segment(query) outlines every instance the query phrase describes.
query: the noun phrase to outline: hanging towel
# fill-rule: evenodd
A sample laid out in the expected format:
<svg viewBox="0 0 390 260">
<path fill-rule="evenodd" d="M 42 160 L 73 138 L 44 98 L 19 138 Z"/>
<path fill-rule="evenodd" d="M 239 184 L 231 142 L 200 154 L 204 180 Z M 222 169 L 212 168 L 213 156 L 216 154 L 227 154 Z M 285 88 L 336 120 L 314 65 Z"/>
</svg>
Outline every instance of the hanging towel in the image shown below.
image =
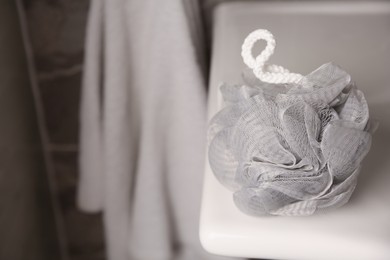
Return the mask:
<svg viewBox="0 0 390 260">
<path fill-rule="evenodd" d="M 177 259 L 194 260 L 223 258 L 208 254 L 201 248 L 198 235 L 198 225 L 204 161 L 206 118 L 206 87 L 201 65 L 205 59 L 199 55 L 203 52 L 201 18 L 197 1 L 171 0 L 167 1 L 149 0 L 138 1 L 134 0 L 93 0 L 91 4 L 87 33 L 86 50 L 81 106 L 80 175 L 78 191 L 78 204 L 81 209 L 90 212 L 103 211 L 108 255 L 108 260 L 168 260 Z"/>
</svg>

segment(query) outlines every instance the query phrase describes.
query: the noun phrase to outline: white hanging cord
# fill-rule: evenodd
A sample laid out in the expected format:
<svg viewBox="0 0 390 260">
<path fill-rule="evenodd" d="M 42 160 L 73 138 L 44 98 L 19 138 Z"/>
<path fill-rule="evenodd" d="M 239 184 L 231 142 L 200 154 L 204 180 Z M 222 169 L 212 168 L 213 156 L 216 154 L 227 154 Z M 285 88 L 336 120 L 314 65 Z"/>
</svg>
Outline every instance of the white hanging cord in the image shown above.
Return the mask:
<svg viewBox="0 0 390 260">
<path fill-rule="evenodd" d="M 245 64 L 252 69 L 255 76 L 263 82 L 279 84 L 286 83 L 297 83 L 304 79 L 303 75 L 295 73 L 291 73 L 286 69 L 281 66 L 272 64 L 267 64 L 267 62 L 274 52 L 276 44 L 274 37 L 268 30 L 258 29 L 249 34 L 244 41 L 242 46 L 242 50 L 241 55 Z M 267 44 L 266 48 L 255 58 L 253 57 L 252 52 L 254 45 L 258 40 L 265 40 Z"/>
</svg>

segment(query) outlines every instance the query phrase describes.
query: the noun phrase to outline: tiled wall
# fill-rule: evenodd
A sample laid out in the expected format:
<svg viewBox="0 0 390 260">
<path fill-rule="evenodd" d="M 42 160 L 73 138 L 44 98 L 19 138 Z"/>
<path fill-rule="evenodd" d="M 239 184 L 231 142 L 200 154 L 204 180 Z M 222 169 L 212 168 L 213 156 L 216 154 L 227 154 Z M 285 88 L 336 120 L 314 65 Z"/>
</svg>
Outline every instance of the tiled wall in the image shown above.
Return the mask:
<svg viewBox="0 0 390 260">
<path fill-rule="evenodd" d="M 49 150 L 54 167 L 54 173 L 57 186 L 56 196 L 58 196 L 63 217 L 68 247 L 68 252 L 71 260 L 95 260 L 104 259 L 104 244 L 101 214 L 88 214 L 80 212 L 75 206 L 75 196 L 78 173 L 78 142 L 80 89 L 84 49 L 85 29 L 89 4 L 89 0 L 24 0 L 24 5 L 30 38 L 33 50 L 38 83 L 49 141 L 45 148 Z"/>
<path fill-rule="evenodd" d="M 55 220 L 56 211 L 51 200 L 48 177 L 46 169 L 45 158 L 42 148 L 42 143 L 34 99 L 34 93 L 29 76 L 28 66 L 17 6 L 14 0 L 1 0 L 0 5 L 0 150 L 0 259 L 20 260 L 27 259 L 33 260 L 52 259 L 59 259 L 61 254 L 60 237 Z"/>
</svg>

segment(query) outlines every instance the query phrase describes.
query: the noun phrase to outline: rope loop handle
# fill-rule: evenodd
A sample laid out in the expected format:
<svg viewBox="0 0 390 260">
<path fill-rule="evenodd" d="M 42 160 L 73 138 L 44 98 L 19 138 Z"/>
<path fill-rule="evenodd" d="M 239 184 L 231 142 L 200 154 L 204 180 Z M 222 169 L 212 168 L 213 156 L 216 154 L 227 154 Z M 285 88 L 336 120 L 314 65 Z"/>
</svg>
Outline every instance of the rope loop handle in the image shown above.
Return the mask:
<svg viewBox="0 0 390 260">
<path fill-rule="evenodd" d="M 255 76 L 260 80 L 264 82 L 277 84 L 290 83 L 299 83 L 304 77 L 303 75 L 296 73 L 292 73 L 288 70 L 279 65 L 269 64 L 267 62 L 274 52 L 276 44 L 273 34 L 267 30 L 263 29 L 259 29 L 252 32 L 247 36 L 242 45 L 242 50 L 241 55 L 245 64 L 252 69 Z M 255 43 L 260 40 L 265 40 L 267 44 L 264 50 L 255 58 L 252 54 L 252 50 Z"/>
</svg>

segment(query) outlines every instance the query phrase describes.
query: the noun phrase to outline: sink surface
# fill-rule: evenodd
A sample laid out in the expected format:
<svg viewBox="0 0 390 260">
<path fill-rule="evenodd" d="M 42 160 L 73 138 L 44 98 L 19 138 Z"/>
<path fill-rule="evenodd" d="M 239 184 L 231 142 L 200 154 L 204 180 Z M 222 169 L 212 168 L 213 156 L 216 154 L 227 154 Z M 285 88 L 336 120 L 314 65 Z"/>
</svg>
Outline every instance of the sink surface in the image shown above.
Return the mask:
<svg viewBox="0 0 390 260">
<path fill-rule="evenodd" d="M 241 72 L 245 68 L 240 55 L 241 45 L 246 36 L 255 29 L 267 29 L 273 33 L 277 42 L 275 53 L 270 59 L 271 63 L 281 65 L 293 72 L 307 74 L 326 62 L 333 61 L 351 74 L 352 78 L 365 94 L 369 104 L 371 117 L 379 121 L 379 128 L 374 135 L 371 150 L 364 161 L 357 187 L 349 203 L 343 207 L 326 213 L 307 217 L 251 217 L 240 212 L 233 203 L 232 194 L 216 180 L 206 160 L 205 173 L 200 221 L 200 239 L 205 249 L 211 253 L 228 256 L 274 259 L 325 260 L 339 259 L 390 260 L 390 64 L 390 2 L 361 1 L 357 2 L 349 1 L 307 2 L 254 1 L 250 2 L 233 2 L 221 4 L 214 9 L 212 60 L 209 94 L 209 119 L 220 109 L 220 96 L 218 88 L 220 82 L 242 83 Z M 264 47 L 259 45 L 259 51 Z"/>
</svg>

